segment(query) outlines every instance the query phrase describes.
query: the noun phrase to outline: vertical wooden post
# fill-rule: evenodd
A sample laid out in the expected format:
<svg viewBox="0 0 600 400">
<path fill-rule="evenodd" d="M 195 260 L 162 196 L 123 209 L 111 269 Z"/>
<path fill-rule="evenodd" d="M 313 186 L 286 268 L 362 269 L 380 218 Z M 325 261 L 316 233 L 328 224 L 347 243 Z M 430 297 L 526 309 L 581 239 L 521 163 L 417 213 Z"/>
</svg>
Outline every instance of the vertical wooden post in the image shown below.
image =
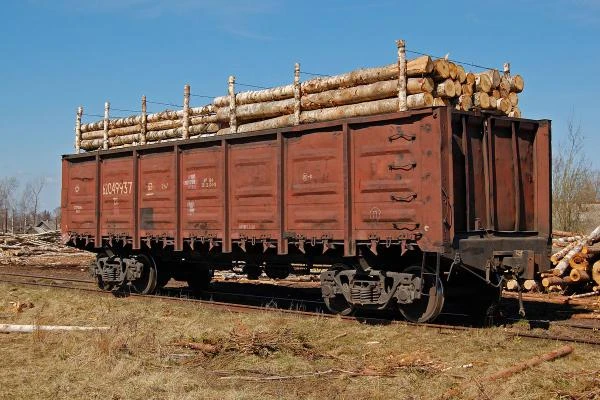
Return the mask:
<svg viewBox="0 0 600 400">
<path fill-rule="evenodd" d="M 237 131 L 236 105 L 235 92 L 235 77 L 230 75 L 228 82 L 229 105 L 230 127 L 230 133 L 236 133 Z"/>
<path fill-rule="evenodd" d="M 296 62 L 294 72 L 294 97 L 295 101 L 294 106 L 294 125 L 300 125 L 301 101 L 301 96 L 300 73 L 300 64 Z"/>
<path fill-rule="evenodd" d="M 76 135 L 75 140 L 75 152 L 78 153 L 80 152 L 81 144 L 81 135 L 82 137 L 81 128 L 81 122 L 83 111 L 83 107 L 79 106 L 77 110 L 76 122 L 75 131 Z"/>
<path fill-rule="evenodd" d="M 190 85 L 186 84 L 184 87 L 184 92 L 183 115 L 183 121 L 182 125 L 183 129 L 183 139 L 189 139 L 189 114 L 190 92 Z"/>
<path fill-rule="evenodd" d="M 109 116 L 110 104 L 107 100 L 107 102 L 105 102 L 104 115 L 104 126 L 103 145 L 103 149 L 106 150 L 109 148 L 108 138 L 109 122 Z"/>
<path fill-rule="evenodd" d="M 407 68 L 406 63 L 405 40 L 397 40 L 396 43 L 398 51 L 398 68 L 399 72 L 398 83 L 398 89 L 399 111 L 407 111 L 408 109 L 407 104 L 406 81 L 406 72 Z"/>
<path fill-rule="evenodd" d="M 141 145 L 145 145 L 147 142 L 146 138 L 147 126 L 147 113 L 146 96 L 144 95 L 142 96 L 141 105 L 141 112 L 142 110 L 140 129 L 140 136 L 139 141 Z"/>
<path fill-rule="evenodd" d="M 510 64 L 509 62 L 505 62 L 503 65 L 503 71 L 505 75 L 509 75 L 510 73 Z"/>
</svg>

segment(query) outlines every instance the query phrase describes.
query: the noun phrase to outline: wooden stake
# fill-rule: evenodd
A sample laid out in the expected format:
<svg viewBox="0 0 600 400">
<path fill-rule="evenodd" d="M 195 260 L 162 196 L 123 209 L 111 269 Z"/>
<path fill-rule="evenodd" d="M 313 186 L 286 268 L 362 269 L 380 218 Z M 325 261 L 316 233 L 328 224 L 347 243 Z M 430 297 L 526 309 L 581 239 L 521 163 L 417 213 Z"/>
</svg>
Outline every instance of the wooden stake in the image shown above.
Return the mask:
<svg viewBox="0 0 600 400">
<path fill-rule="evenodd" d="M 81 146 L 82 133 L 81 130 L 81 121 L 83 113 L 83 107 L 79 106 L 77 110 L 76 120 L 75 131 L 76 135 L 75 136 L 75 152 L 78 153 L 80 152 Z"/>
<path fill-rule="evenodd" d="M 295 62 L 294 75 L 294 101 L 295 99 L 294 106 L 294 125 L 300 125 L 301 103 L 301 96 L 300 73 L 300 64 Z"/>
<path fill-rule="evenodd" d="M 108 139 L 109 121 L 109 116 L 110 104 L 107 100 L 107 102 L 105 102 L 103 126 L 104 128 L 103 140 L 103 144 L 102 148 L 107 151 L 109 147 Z"/>
<path fill-rule="evenodd" d="M 236 105 L 235 86 L 235 77 L 230 75 L 228 82 L 229 106 L 229 133 L 237 133 Z"/>
<path fill-rule="evenodd" d="M 139 140 L 142 145 L 146 144 L 147 119 L 147 112 L 146 97 L 144 94 L 142 97 L 141 111 L 142 111 L 140 127 L 140 136 Z"/>
<path fill-rule="evenodd" d="M 398 111 L 407 111 L 408 109 L 407 103 L 406 76 L 407 65 L 406 64 L 406 59 L 405 44 L 404 40 L 397 40 L 396 43 L 398 51 Z"/>
<path fill-rule="evenodd" d="M 182 128 L 183 126 L 182 138 L 185 140 L 189 138 L 189 128 L 190 118 L 189 113 L 190 91 L 190 85 L 186 84 L 184 87 L 184 98 L 183 107 Z"/>
</svg>

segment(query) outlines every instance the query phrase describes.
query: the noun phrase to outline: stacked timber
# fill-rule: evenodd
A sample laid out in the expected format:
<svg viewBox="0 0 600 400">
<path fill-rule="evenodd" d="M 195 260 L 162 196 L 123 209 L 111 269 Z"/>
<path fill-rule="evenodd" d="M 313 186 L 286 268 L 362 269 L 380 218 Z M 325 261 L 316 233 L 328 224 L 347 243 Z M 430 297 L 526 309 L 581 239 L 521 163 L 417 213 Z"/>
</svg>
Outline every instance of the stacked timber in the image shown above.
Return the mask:
<svg viewBox="0 0 600 400">
<path fill-rule="evenodd" d="M 549 291 L 563 289 L 567 287 L 574 288 L 582 288 L 586 289 L 590 288 L 595 291 L 600 290 L 600 246 L 596 245 L 600 240 L 600 225 L 588 235 L 581 235 L 569 233 L 565 233 L 553 239 L 553 245 L 562 248 L 551 256 L 551 261 L 554 265 L 553 269 L 542 274 L 542 286 Z"/>
<path fill-rule="evenodd" d="M 407 61 L 404 41 L 398 40 L 398 62 L 381 67 L 358 69 L 341 75 L 320 77 L 300 82 L 300 64 L 295 65 L 293 83 L 268 89 L 235 93 L 235 77 L 229 77 L 227 95 L 214 98 L 211 104 L 198 107 L 190 107 L 190 88 L 187 84 L 184 89 L 183 109 L 146 114 L 146 98 L 142 96 L 142 110 L 140 115 L 116 119 L 110 119 L 110 104 L 106 102 L 104 118 L 97 122 L 82 124 L 83 108 L 77 110 L 75 151 L 105 149 L 170 140 L 185 139 L 208 135 L 240 133 L 334 120 L 344 118 L 365 116 L 437 106 L 450 106 L 460 110 L 479 109 L 516 117 L 521 115 L 518 105 L 518 94 L 524 89 L 524 81 L 520 75 L 512 75 L 506 63 L 502 75 L 496 68 L 476 73 L 465 71 L 463 66 L 443 58 L 434 60 L 427 54 Z"/>
</svg>

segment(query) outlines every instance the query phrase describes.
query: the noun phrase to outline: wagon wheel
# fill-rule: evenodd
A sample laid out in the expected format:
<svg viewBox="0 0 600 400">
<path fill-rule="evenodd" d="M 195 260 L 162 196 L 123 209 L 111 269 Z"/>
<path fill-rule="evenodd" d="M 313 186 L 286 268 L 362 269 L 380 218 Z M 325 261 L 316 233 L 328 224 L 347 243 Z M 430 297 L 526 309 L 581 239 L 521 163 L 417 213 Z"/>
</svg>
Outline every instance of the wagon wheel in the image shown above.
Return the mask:
<svg viewBox="0 0 600 400">
<path fill-rule="evenodd" d="M 326 306 L 332 313 L 337 314 L 344 316 L 350 315 L 355 311 L 355 307 L 350 303 L 348 302 L 343 294 L 336 294 L 335 297 L 323 296 L 323 299 Z M 341 271 L 347 268 L 341 264 L 336 264 L 332 267 L 337 271 Z M 345 293 L 349 291 L 348 282 L 343 282 L 344 289 Z"/>
<path fill-rule="evenodd" d="M 414 303 L 406 304 L 398 304 L 399 310 L 407 321 L 420 323 L 433 321 L 441 312 L 444 304 L 444 290 L 441 280 L 436 277 L 431 270 L 426 268 L 421 289 L 422 295 L 420 299 L 415 299 Z M 421 266 L 414 265 L 407 268 L 402 272 L 420 276 L 421 272 Z"/>
<path fill-rule="evenodd" d="M 137 279 L 131 282 L 131 290 L 137 293 L 142 294 L 150 294 L 154 292 L 157 286 L 157 270 L 156 265 L 152 258 L 146 255 L 142 254 L 137 256 L 136 255 L 136 259 L 144 264 L 140 278 Z"/>
<path fill-rule="evenodd" d="M 114 286 L 113 284 L 105 283 L 103 280 L 101 275 L 97 275 L 96 278 L 96 282 L 99 289 L 107 291 L 111 291 L 112 290 Z M 97 263 L 100 258 L 104 258 L 108 255 L 104 253 L 98 253 L 96 256 L 96 261 Z"/>
</svg>

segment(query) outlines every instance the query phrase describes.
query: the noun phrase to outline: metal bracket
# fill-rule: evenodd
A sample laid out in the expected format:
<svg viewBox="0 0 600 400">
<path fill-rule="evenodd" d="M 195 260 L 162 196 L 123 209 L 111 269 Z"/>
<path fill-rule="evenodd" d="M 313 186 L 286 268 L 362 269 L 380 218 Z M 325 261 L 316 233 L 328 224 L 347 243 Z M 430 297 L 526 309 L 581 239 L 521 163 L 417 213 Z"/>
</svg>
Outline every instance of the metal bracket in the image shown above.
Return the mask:
<svg viewBox="0 0 600 400">
<path fill-rule="evenodd" d="M 416 166 L 416 162 L 413 161 L 413 162 L 402 164 L 389 164 L 388 167 L 390 171 L 395 170 L 403 170 L 408 171 L 415 168 Z"/>
<path fill-rule="evenodd" d="M 416 135 L 412 134 L 408 134 L 403 132 L 401 127 L 397 127 L 396 129 L 397 133 L 388 137 L 388 140 L 391 142 L 401 138 L 406 140 L 408 141 L 412 141 L 416 139 Z"/>
<path fill-rule="evenodd" d="M 418 194 L 414 193 L 410 193 L 404 196 L 400 196 L 392 194 L 390 197 L 391 197 L 391 200 L 401 202 L 410 202 L 416 198 Z"/>
</svg>

